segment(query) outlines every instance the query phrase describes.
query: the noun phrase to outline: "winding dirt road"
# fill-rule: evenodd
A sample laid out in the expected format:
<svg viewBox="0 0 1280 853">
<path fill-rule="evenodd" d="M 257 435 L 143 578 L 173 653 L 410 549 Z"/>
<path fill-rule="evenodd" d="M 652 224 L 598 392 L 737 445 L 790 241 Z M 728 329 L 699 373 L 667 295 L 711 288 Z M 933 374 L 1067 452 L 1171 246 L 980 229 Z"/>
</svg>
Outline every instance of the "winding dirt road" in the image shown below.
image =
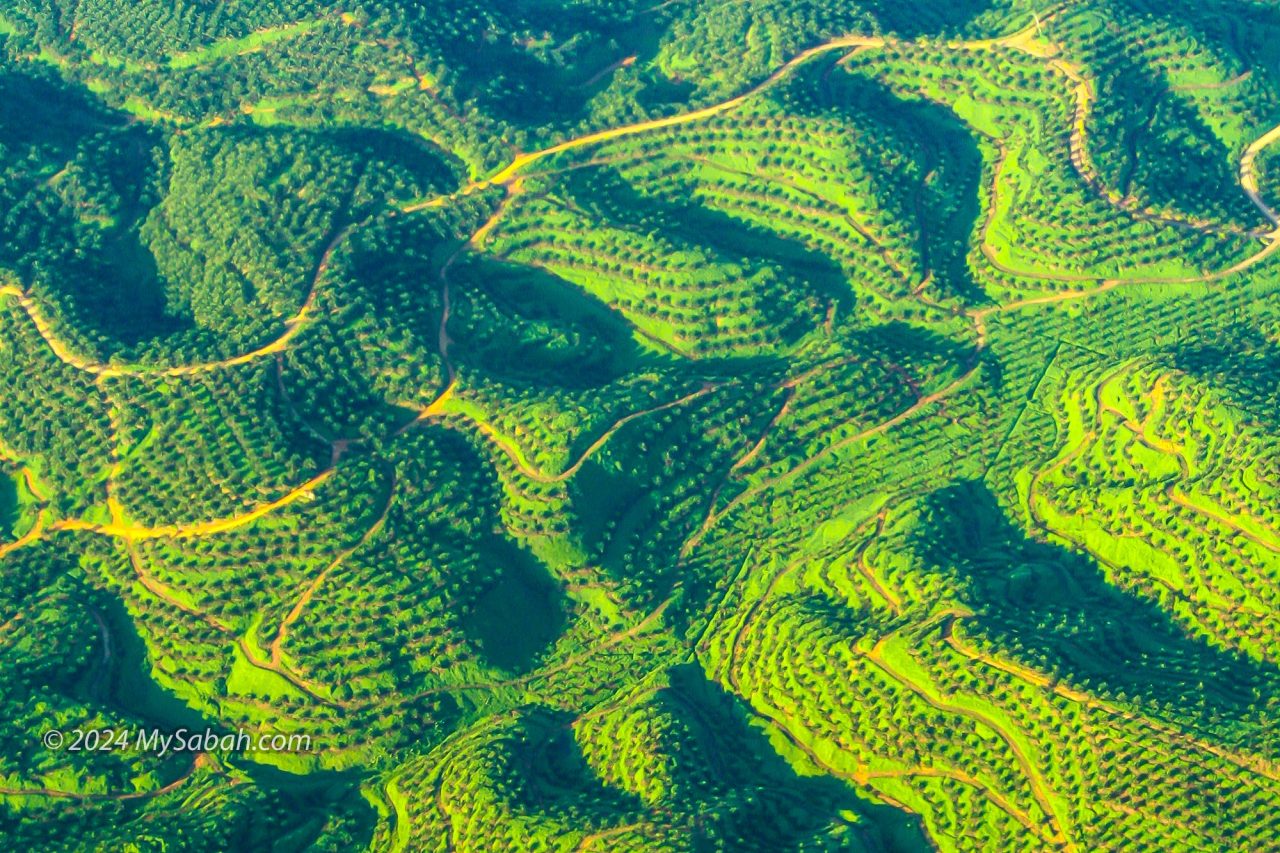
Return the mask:
<svg viewBox="0 0 1280 853">
<path fill-rule="evenodd" d="M 153 526 L 149 527 L 120 521 L 98 523 L 77 519 L 57 521 L 49 526 L 49 531 L 82 531 L 100 535 L 116 537 L 130 542 L 166 538 L 178 539 L 205 536 L 231 531 L 248 525 L 282 508 L 303 500 L 313 500 L 315 491 L 335 474 L 335 469 L 328 469 L 282 496 L 239 515 L 202 522 Z"/>
</svg>

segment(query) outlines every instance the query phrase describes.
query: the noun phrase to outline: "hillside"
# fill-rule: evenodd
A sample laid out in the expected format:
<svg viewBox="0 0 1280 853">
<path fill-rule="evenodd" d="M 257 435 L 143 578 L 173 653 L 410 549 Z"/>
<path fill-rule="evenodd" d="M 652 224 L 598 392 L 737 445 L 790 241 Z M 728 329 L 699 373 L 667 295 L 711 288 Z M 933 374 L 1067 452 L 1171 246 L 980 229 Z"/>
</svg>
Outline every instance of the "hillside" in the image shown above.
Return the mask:
<svg viewBox="0 0 1280 853">
<path fill-rule="evenodd" d="M 1280 7 L 1251 0 L 733 0 L 409 0 L 405 2 L 0 0 L 0 611 L 0 835 L 17 850 L 732 851 L 1280 851 Z M 159 750 L 137 742 L 140 731 L 272 735 L 291 746 Z"/>
</svg>

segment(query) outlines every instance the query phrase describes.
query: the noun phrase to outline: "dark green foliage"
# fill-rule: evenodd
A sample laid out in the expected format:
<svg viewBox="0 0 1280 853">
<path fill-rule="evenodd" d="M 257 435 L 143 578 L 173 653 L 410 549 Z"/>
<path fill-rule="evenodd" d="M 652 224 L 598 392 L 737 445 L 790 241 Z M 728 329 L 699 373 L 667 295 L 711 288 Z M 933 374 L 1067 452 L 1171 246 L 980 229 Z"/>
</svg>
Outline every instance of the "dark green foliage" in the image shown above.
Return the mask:
<svg viewBox="0 0 1280 853">
<path fill-rule="evenodd" d="M 1264 850 L 1280 846 L 1280 417 L 1280 254 L 1280 11 L 1245 0 L 1018 2 L 531 0 L 178 2 L 0 0 L 0 833 L 17 850 L 533 851 Z M 45 731 L 136 727 L 296 735 L 304 744 L 167 753 L 46 748 Z"/>
</svg>

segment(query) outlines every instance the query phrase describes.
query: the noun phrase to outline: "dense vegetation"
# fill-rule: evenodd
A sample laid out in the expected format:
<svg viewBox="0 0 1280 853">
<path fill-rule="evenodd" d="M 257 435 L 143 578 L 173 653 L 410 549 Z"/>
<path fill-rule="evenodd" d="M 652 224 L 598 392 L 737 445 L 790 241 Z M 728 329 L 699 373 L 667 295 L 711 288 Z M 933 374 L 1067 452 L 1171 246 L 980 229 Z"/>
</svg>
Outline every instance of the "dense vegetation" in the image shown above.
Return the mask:
<svg viewBox="0 0 1280 853">
<path fill-rule="evenodd" d="M 0 729 L 0 834 L 18 850 L 1280 850 L 1280 9 L 1243 0 L 633 2 L 622 0 L 156 2 L 0 0 Z M 45 731 L 128 727 L 306 734 L 306 750 L 73 751 L 42 746 Z"/>
</svg>

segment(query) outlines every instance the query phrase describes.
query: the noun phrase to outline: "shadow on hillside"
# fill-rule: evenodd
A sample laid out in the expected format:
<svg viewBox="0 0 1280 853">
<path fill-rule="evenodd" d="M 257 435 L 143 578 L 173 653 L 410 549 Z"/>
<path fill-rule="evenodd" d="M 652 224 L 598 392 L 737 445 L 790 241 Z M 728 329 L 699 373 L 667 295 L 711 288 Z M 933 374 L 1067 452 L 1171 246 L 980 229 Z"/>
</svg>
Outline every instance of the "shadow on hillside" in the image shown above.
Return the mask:
<svg viewBox="0 0 1280 853">
<path fill-rule="evenodd" d="M 64 160 L 71 157 L 80 143 L 95 133 L 122 126 L 125 122 L 125 116 L 112 113 L 98 103 L 86 92 L 65 85 L 50 75 L 13 70 L 0 71 L 0 144 L 9 149 L 31 146 L 44 149 Z"/>
<path fill-rule="evenodd" d="M 1272 429 L 1280 429 L 1280 345 L 1267 338 L 1256 323 L 1235 323 L 1222 330 L 1216 330 L 1213 338 L 1201 337 L 1181 345 L 1174 351 L 1173 362 L 1176 368 L 1211 384 L 1255 418 Z"/>
<path fill-rule="evenodd" d="M 860 5 L 874 16 L 884 30 L 906 38 L 912 38 L 958 32 L 977 17 L 993 8 L 993 0 L 950 0 L 944 3 L 905 3 L 900 0 L 862 0 Z"/>
<path fill-rule="evenodd" d="M 522 806 L 562 820 L 580 821 L 585 813 L 610 826 L 628 814 L 656 814 L 678 826 L 687 823 L 689 849 L 696 851 L 739 849 L 744 838 L 757 850 L 800 850 L 839 838 L 845 850 L 918 851 L 930 849 L 916 818 L 874 801 L 838 778 L 801 776 L 777 753 L 741 702 L 707 680 L 697 664 L 683 664 L 666 671 L 666 684 L 653 693 L 628 700 L 638 715 L 627 715 L 625 706 L 614 713 L 630 717 L 617 731 L 620 737 L 640 737 L 642 743 L 628 743 L 608 760 L 642 751 L 653 769 L 629 768 L 634 781 L 665 780 L 665 784 L 644 786 L 659 799 L 647 802 L 600 777 L 587 761 L 573 733 L 574 715 L 541 707 L 525 708 L 517 722 L 521 736 L 502 762 L 517 774 L 511 788 Z M 857 813 L 856 821 L 841 813 Z"/>
<path fill-rule="evenodd" d="M 624 60 L 641 67 L 655 56 L 666 29 L 665 15 L 644 13 L 629 4 L 587 3 L 561 4 L 513 2 L 478 4 L 453 0 L 423 6 L 424 15 L 410 15 L 414 36 L 447 71 L 443 79 L 460 102 L 472 102 L 491 115 L 518 126 L 537 127 L 581 117 L 594 97 L 607 89 Z"/>
<path fill-rule="evenodd" d="M 584 289 L 538 267 L 496 260 L 482 255 L 469 255 L 452 268 L 449 281 L 454 284 L 453 311 L 460 318 L 452 352 L 458 361 L 469 363 L 490 375 L 531 385 L 582 389 L 599 387 L 617 380 L 652 358 L 639 350 L 631 323 L 621 314 Z"/>
<path fill-rule="evenodd" d="M 995 645 L 1019 660 L 1088 688 L 1097 695 L 1131 701 L 1154 712 L 1230 736 L 1250 727 L 1265 698 L 1280 691 L 1280 674 L 1275 667 L 1193 637 L 1155 603 L 1110 585 L 1093 559 L 1028 537 L 1010 523 L 986 486 L 969 480 L 933 493 L 926 504 L 934 525 L 921 544 L 923 553 L 933 564 L 951 569 L 968 588 L 968 604 L 977 612 L 966 628 L 984 633 Z"/>
<path fill-rule="evenodd" d="M 1264 88 L 1274 89 L 1280 74 L 1280 9 L 1273 3 L 1240 3 L 1235 0 L 1109 0 L 1106 6 L 1118 7 L 1122 14 L 1115 14 L 1118 33 L 1123 40 L 1133 38 L 1130 20 L 1158 19 L 1174 30 L 1182 52 L 1197 54 L 1203 49 L 1224 57 L 1238 57 L 1241 66 L 1249 70 L 1254 79 L 1261 78 Z M 1187 44 L 1188 33 L 1199 44 Z"/>
<path fill-rule="evenodd" d="M 974 280 L 968 263 L 970 246 L 976 238 L 983 213 L 983 159 L 972 131 L 948 108 L 934 102 L 901 98 L 880 82 L 859 75 L 835 72 L 824 76 L 824 83 L 818 88 L 824 101 L 832 107 L 855 112 L 862 118 L 880 126 L 889 146 L 913 157 L 918 169 L 911 199 L 904 199 L 903 214 L 917 223 L 919 252 L 924 266 L 933 274 L 935 286 L 948 295 L 957 297 L 971 305 L 990 301 Z"/>
<path fill-rule="evenodd" d="M 70 323 L 85 331 L 90 338 L 111 339 L 131 345 L 156 334 L 178 331 L 185 324 L 166 314 L 164 294 L 153 257 L 139 239 L 138 228 L 153 202 L 151 187 L 156 170 L 153 154 L 163 141 L 163 132 L 139 123 L 130 125 L 126 115 L 112 112 L 86 92 L 38 73 L 0 72 L 0 148 L 18 169 L 0 189 L 0 203 L 18 225 L 0 235 L 0 257 L 25 285 L 56 299 Z"/>
<path fill-rule="evenodd" d="M 1234 221 L 1247 228 L 1265 228 L 1268 222 L 1242 191 L 1236 171 L 1239 155 L 1212 131 L 1193 96 L 1171 90 L 1167 76 L 1118 53 L 1096 69 L 1106 96 L 1099 99 L 1091 119 L 1094 125 L 1091 149 L 1105 184 L 1123 196 L 1136 198 L 1156 208 L 1178 210 L 1193 217 Z"/>
<path fill-rule="evenodd" d="M 710 769 L 722 787 L 760 792 L 742 811 L 726 815 L 720 828 L 730 840 L 739 832 L 759 840 L 761 849 L 808 849 L 805 844 L 825 829 L 842 810 L 854 811 L 867 820 L 857 830 L 872 850 L 917 851 L 932 849 L 917 818 L 873 799 L 872 795 L 831 776 L 801 776 L 780 756 L 758 726 L 748 706 L 707 678 L 697 664 L 683 664 L 668 670 L 669 685 L 657 694 L 658 703 L 686 720 L 703 754 Z"/>
</svg>

